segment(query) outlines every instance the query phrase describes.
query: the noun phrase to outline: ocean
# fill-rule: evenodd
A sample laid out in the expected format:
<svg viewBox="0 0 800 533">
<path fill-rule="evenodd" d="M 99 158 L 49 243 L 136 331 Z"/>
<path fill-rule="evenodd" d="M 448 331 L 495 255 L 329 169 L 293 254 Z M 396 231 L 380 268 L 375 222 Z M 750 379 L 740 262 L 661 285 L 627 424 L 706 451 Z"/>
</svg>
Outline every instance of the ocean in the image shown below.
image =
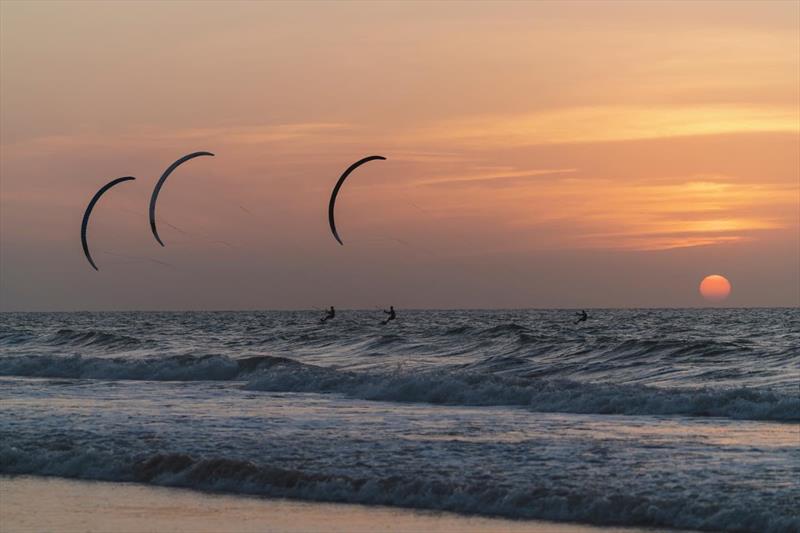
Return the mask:
<svg viewBox="0 0 800 533">
<path fill-rule="evenodd" d="M 382 311 L 338 311 L 335 319 L 321 325 L 322 311 L 205 312 L 0 313 L 0 474 L 24 474 L 143 483 L 249 495 L 451 511 L 461 513 L 610 525 L 707 530 L 770 532 L 800 531 L 800 309 L 594 309 L 586 323 L 574 325 L 574 310 L 398 311 L 398 320 L 382 327 Z"/>
</svg>

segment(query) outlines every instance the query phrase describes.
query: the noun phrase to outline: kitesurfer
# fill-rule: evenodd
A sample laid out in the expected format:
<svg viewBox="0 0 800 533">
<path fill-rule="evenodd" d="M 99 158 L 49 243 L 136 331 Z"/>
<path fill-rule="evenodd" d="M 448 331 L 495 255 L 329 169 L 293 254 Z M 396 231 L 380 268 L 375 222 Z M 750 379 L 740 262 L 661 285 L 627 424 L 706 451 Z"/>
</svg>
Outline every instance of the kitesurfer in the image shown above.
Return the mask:
<svg viewBox="0 0 800 533">
<path fill-rule="evenodd" d="M 388 316 L 385 320 L 381 322 L 384 325 L 388 324 L 388 322 L 389 322 L 396 319 L 396 314 L 394 309 L 392 305 L 388 311 L 384 310 L 384 313 L 388 315 Z"/>
<path fill-rule="evenodd" d="M 583 310 L 579 313 L 575 313 L 578 317 L 578 319 L 573 323 L 577 325 L 579 322 L 584 322 L 588 319 L 588 315 L 585 310 Z"/>
<path fill-rule="evenodd" d="M 324 323 L 328 320 L 335 318 L 335 310 L 333 306 L 331 306 L 329 310 L 326 311 L 326 316 L 320 319 L 320 323 Z"/>
</svg>

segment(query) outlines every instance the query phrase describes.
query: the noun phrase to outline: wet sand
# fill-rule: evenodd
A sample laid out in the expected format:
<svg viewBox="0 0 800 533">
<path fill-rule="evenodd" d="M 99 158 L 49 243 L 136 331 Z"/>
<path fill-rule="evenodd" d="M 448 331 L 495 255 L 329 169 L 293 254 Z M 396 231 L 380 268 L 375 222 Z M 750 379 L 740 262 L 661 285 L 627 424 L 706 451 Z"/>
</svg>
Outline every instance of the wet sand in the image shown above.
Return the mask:
<svg viewBox="0 0 800 533">
<path fill-rule="evenodd" d="M 603 531 L 631 532 L 644 530 L 606 528 L 536 521 L 518 521 L 384 507 L 321 503 L 212 494 L 186 490 L 127 483 L 86 481 L 24 476 L 1 476 L 0 481 L 0 532 L 7 533 L 36 531 L 141 533 L 147 532 L 239 533 L 262 532 L 460 532 L 465 533 L 488 532 L 519 533 L 523 532 L 584 533 Z"/>
</svg>

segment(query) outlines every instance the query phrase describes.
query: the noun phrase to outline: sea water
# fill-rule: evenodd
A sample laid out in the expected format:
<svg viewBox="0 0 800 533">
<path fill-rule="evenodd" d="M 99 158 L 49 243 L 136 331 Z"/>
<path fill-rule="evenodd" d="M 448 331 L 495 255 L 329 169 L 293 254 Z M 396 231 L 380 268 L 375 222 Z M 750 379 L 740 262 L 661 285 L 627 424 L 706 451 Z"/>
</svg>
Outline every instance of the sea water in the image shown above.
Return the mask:
<svg viewBox="0 0 800 533">
<path fill-rule="evenodd" d="M 319 323 L 320 312 L 0 313 L 0 473 L 127 481 L 297 499 L 389 505 L 466 513 L 606 524 L 759 532 L 800 531 L 800 309 L 597 310 L 582 324 L 574 325 L 574 312 L 537 310 L 399 311 L 397 320 L 383 327 L 381 311 L 340 311 L 332 321 Z"/>
</svg>

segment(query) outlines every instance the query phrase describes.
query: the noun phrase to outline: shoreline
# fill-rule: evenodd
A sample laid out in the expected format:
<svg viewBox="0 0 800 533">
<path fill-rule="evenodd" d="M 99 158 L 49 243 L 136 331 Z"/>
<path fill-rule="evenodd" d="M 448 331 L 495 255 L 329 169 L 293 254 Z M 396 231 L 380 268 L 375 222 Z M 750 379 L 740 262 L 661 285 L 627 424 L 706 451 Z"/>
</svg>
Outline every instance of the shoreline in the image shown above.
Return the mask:
<svg viewBox="0 0 800 533">
<path fill-rule="evenodd" d="M 25 475 L 0 475 L 0 522 L 4 533 L 36 531 L 141 533 L 146 531 L 244 533 L 271 531 L 282 532 L 370 532 L 374 531 L 409 532 L 413 531 L 474 533 L 496 531 L 511 533 L 579 533 L 618 532 L 622 533 L 664 531 L 644 528 L 611 527 L 533 520 L 516 520 L 403 508 L 341 503 L 327 503 L 208 492 L 127 482 L 96 481 Z"/>
</svg>

